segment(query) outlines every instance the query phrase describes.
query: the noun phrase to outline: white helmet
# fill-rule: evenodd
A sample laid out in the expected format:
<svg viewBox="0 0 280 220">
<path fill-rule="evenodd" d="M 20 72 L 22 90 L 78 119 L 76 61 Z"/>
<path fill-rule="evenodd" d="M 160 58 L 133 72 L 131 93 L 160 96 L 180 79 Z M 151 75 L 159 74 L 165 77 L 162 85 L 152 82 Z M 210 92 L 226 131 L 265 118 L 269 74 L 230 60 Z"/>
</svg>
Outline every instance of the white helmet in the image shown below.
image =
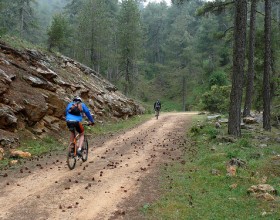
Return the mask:
<svg viewBox="0 0 280 220">
<path fill-rule="evenodd" d="M 75 96 L 77 97 L 74 97 L 73 101 L 76 102 L 82 102 L 82 100 L 79 96 Z"/>
</svg>

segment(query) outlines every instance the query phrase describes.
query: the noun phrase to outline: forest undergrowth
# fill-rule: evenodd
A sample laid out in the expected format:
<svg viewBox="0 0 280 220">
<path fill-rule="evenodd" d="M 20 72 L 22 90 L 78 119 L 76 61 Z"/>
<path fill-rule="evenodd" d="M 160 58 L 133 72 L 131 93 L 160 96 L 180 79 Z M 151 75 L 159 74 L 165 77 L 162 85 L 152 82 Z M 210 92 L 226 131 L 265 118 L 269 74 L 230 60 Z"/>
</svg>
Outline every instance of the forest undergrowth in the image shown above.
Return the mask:
<svg viewBox="0 0 280 220">
<path fill-rule="evenodd" d="M 242 130 L 243 134 L 239 140 L 227 135 L 227 124 L 223 124 L 221 128 L 215 128 L 215 122 L 206 120 L 204 116 L 198 116 L 187 135 L 188 140 L 186 144 L 186 148 L 184 163 L 178 162 L 162 170 L 162 186 L 165 192 L 159 201 L 143 208 L 149 219 L 280 219 L 280 200 L 276 193 L 280 191 L 280 165 L 279 130 L 275 129 L 270 133 L 263 131 L 260 124 L 256 124 L 248 129 Z M 275 191 L 264 194 L 267 196 L 260 196 L 259 194 L 249 193 L 249 188 L 253 186 L 264 186 L 272 186 Z M 232 161 L 239 161 L 235 165 L 235 170 L 229 170 L 229 166 Z"/>
</svg>

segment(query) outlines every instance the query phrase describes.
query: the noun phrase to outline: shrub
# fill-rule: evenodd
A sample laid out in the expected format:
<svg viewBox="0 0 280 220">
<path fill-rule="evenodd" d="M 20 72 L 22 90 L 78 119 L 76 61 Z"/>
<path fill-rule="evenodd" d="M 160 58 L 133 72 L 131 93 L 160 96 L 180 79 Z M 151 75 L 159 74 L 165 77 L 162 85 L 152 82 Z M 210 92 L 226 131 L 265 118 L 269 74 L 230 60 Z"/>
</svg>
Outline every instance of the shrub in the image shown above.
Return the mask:
<svg viewBox="0 0 280 220">
<path fill-rule="evenodd" d="M 223 86 L 228 85 L 228 78 L 225 72 L 221 71 L 215 71 L 217 72 L 213 72 L 210 77 L 209 82 L 210 87 L 215 86 L 213 85 Z"/>
<path fill-rule="evenodd" d="M 213 86 L 212 86 L 210 91 L 207 92 L 202 95 L 201 102 L 203 110 L 206 110 L 211 112 L 215 112 L 224 113 L 228 112 L 229 104 L 230 91 L 231 87 L 229 86 L 219 86 L 215 85 Z"/>
</svg>

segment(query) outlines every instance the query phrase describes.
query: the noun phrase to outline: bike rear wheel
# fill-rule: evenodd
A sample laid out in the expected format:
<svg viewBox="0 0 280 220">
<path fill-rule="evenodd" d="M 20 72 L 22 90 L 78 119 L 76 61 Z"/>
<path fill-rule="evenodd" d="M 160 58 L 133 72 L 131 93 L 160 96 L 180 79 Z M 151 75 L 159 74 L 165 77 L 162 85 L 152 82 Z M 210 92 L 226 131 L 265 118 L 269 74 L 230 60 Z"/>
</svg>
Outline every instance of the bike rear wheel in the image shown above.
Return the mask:
<svg viewBox="0 0 280 220">
<path fill-rule="evenodd" d="M 70 170 L 74 169 L 76 164 L 76 157 L 74 153 L 75 149 L 75 145 L 76 144 L 73 143 L 69 144 L 67 155 L 67 164 Z"/>
<path fill-rule="evenodd" d="M 82 149 L 82 160 L 83 162 L 87 161 L 88 157 L 88 141 L 86 137 L 85 137 Z"/>
</svg>

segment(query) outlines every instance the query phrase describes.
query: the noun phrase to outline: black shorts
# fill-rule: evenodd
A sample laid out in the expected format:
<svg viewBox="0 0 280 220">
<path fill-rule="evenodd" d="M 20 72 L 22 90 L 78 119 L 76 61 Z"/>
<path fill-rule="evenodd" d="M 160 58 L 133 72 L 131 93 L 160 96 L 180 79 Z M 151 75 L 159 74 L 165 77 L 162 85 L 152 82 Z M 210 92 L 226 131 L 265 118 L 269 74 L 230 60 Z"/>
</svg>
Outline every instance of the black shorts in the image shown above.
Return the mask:
<svg viewBox="0 0 280 220">
<path fill-rule="evenodd" d="M 75 132 L 75 129 L 78 133 L 82 133 L 84 132 L 84 128 L 81 122 L 77 121 L 67 121 L 67 126 L 71 132 Z"/>
</svg>

